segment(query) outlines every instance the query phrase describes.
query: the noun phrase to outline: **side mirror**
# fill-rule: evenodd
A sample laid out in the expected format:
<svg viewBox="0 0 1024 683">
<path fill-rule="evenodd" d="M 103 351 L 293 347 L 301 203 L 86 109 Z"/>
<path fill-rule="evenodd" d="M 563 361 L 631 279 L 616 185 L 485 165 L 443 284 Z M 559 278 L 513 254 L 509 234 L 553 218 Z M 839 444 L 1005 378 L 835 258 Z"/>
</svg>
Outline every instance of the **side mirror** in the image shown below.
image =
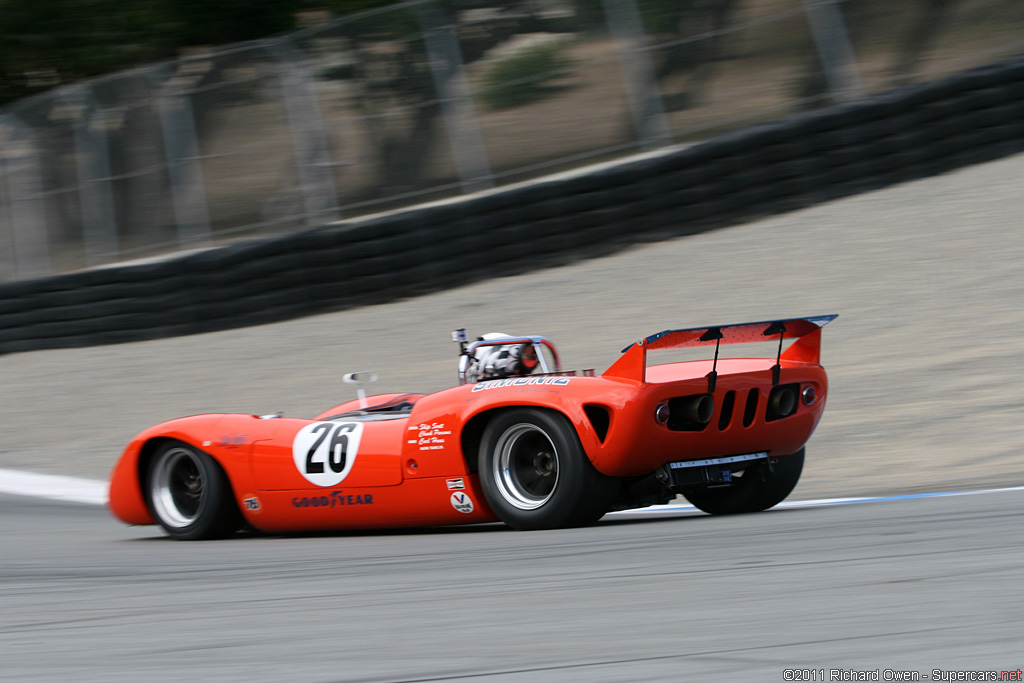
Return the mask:
<svg viewBox="0 0 1024 683">
<path fill-rule="evenodd" d="M 356 384 L 359 403 L 361 409 L 367 407 L 366 394 L 363 385 L 365 383 L 375 383 L 378 379 L 378 375 L 374 372 L 356 372 L 343 375 L 342 380 L 345 384 Z"/>
</svg>

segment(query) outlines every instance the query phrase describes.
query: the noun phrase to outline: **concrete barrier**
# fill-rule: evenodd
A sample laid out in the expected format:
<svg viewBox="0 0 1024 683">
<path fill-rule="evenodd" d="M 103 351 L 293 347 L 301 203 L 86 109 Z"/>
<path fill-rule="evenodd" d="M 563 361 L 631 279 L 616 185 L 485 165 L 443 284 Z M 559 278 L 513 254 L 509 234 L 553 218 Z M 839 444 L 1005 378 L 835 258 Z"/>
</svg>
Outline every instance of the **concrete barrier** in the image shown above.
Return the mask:
<svg viewBox="0 0 1024 683">
<path fill-rule="evenodd" d="M 510 188 L 451 202 L 336 224 L 270 239 L 254 240 L 144 265 L 128 265 L 0 285 L 0 353 L 126 342 L 272 322 L 312 313 L 380 303 L 485 279 L 605 253 L 628 244 L 689 234 L 934 174 L 1024 151 L 1024 55 L 942 79 L 736 131 L 685 149 L 602 168 L 591 173 Z"/>
</svg>

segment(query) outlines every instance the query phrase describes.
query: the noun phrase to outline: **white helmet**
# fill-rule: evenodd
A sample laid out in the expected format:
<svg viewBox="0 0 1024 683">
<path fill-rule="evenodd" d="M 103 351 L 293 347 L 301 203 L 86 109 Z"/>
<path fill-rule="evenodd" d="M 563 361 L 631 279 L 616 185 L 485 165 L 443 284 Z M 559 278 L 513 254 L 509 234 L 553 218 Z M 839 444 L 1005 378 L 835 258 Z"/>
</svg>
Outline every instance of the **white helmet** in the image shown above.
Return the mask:
<svg viewBox="0 0 1024 683">
<path fill-rule="evenodd" d="M 537 367 L 539 362 L 535 349 L 528 343 L 492 345 L 483 344 L 477 347 L 472 354 L 467 367 L 466 380 L 471 383 L 486 380 L 528 375 Z M 480 339 L 485 342 L 516 338 L 502 333 L 486 333 Z"/>
</svg>

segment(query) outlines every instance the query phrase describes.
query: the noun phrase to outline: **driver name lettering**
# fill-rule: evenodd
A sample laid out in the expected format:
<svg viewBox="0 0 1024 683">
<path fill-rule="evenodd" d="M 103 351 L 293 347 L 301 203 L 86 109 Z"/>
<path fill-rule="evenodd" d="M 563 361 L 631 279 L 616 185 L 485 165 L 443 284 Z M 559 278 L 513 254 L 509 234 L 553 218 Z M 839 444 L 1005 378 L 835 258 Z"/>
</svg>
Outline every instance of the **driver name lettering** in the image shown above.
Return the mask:
<svg viewBox="0 0 1024 683">
<path fill-rule="evenodd" d="M 451 435 L 451 430 L 446 428 L 445 423 L 423 423 L 411 426 L 407 430 L 416 432 L 416 438 L 411 438 L 407 440 L 410 445 L 417 445 L 420 451 L 433 450 L 443 450 L 447 441 L 447 437 Z"/>
<path fill-rule="evenodd" d="M 513 386 L 542 385 L 549 385 L 562 386 L 570 384 L 571 377 L 553 376 L 541 376 L 539 377 L 523 377 L 484 381 L 476 383 L 471 391 L 475 392 Z"/>
</svg>

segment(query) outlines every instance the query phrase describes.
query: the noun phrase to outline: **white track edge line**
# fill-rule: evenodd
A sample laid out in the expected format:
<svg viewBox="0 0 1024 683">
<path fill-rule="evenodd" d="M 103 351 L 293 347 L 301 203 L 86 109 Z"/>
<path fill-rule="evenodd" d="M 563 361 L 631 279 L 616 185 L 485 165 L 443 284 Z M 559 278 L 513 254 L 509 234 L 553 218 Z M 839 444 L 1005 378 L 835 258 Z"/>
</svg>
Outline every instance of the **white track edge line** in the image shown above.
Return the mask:
<svg viewBox="0 0 1024 683">
<path fill-rule="evenodd" d="M 9 494 L 96 505 L 105 505 L 108 500 L 108 483 L 103 481 L 59 475 L 44 474 L 5 469 L 0 469 L 0 492 Z"/>
</svg>

